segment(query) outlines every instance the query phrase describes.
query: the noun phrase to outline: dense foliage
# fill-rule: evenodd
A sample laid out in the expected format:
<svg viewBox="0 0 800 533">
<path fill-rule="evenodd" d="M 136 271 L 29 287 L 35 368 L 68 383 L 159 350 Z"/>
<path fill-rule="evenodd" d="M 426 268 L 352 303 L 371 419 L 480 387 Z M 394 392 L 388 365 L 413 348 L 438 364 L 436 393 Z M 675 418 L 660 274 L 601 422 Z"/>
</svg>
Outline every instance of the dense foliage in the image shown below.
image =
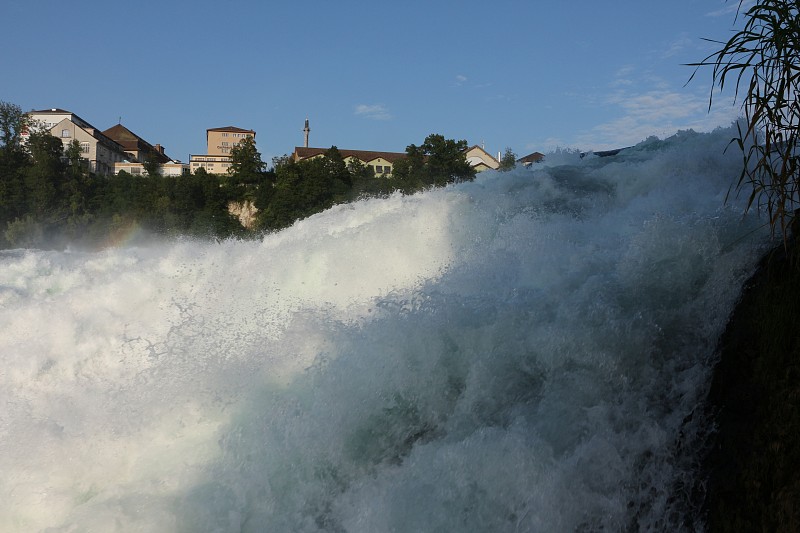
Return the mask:
<svg viewBox="0 0 800 533">
<path fill-rule="evenodd" d="M 513 169 L 516 165 L 517 156 L 516 155 L 511 148 L 506 148 L 506 149 L 499 163 L 500 163 L 498 170 L 503 171 L 508 171 Z"/>
<path fill-rule="evenodd" d="M 465 154 L 468 147 L 466 140 L 457 141 L 450 139 L 446 139 L 440 134 L 430 134 L 425 140 L 422 145 L 418 146 L 411 144 L 406 149 L 406 157 L 395 164 L 392 177 L 398 190 L 409 192 L 433 186 L 443 186 L 447 184 L 474 179 L 476 171 L 467 162 Z"/>
<path fill-rule="evenodd" d="M 396 191 L 412 193 L 424 188 L 472 179 L 475 173 L 465 159 L 466 141 L 449 140 L 440 135 L 429 135 L 420 147 L 409 145 L 406 158 L 397 162 L 392 177 L 376 177 L 371 168 L 357 160 L 345 161 L 337 148 L 332 146 L 323 156 L 297 162 L 286 156 L 273 160 L 274 168 L 267 170 L 253 140 L 246 138 L 231 150 L 231 169 L 227 175 L 212 175 L 201 169 L 193 174 L 176 177 L 161 177 L 156 161 L 146 161 L 144 175 L 133 175 L 123 172 L 113 176 L 99 176 L 89 172 L 87 161 L 81 158 L 80 144 L 75 140 L 65 148 L 61 140 L 45 132 L 30 131 L 24 144 L 22 132 L 28 129 L 27 117 L 18 106 L 0 101 L 0 248 L 19 247 L 60 247 L 67 243 L 94 247 L 116 242 L 137 233 L 171 236 L 199 236 L 219 238 L 254 235 L 287 227 L 298 220 L 338 204 L 370 196 L 386 196 Z M 250 203 L 258 210 L 255 221 L 247 229 L 230 212 L 230 205 Z"/>
<path fill-rule="evenodd" d="M 739 126 L 739 136 L 733 140 L 743 155 L 743 168 L 736 187 L 750 186 L 749 205 L 766 210 L 773 233 L 779 231 L 786 239 L 800 203 L 798 196 L 800 181 L 800 155 L 797 150 L 800 139 L 800 4 L 795 0 L 760 0 L 744 11 L 744 2 L 739 1 L 737 17 L 744 16 L 744 27 L 725 42 L 710 40 L 721 45 L 719 50 L 694 66 L 713 66 L 713 86 L 723 90 L 728 84 L 733 84 L 736 98 L 741 96 L 744 124 Z"/>
</svg>

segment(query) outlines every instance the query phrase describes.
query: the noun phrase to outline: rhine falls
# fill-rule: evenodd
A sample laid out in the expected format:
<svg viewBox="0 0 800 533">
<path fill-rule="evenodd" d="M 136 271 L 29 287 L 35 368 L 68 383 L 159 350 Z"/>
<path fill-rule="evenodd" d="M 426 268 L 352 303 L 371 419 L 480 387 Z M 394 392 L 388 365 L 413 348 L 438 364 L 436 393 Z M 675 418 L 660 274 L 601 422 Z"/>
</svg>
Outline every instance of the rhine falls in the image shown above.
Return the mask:
<svg viewBox="0 0 800 533">
<path fill-rule="evenodd" d="M 610 158 L 561 151 L 534 167 L 479 174 L 475 180 L 410 196 L 397 195 L 338 206 L 259 240 L 151 242 L 93 251 L 8 250 L 0 255 L 0 532 L 487 532 L 694 531 L 702 528 L 693 491 L 702 449 L 711 426 L 702 409 L 715 361 L 715 346 L 744 284 L 768 244 L 768 230 L 755 215 L 744 215 L 744 201 L 726 195 L 740 173 L 741 155 L 725 149 L 735 129 L 707 133 L 681 132 L 665 140 L 651 138 Z"/>
</svg>

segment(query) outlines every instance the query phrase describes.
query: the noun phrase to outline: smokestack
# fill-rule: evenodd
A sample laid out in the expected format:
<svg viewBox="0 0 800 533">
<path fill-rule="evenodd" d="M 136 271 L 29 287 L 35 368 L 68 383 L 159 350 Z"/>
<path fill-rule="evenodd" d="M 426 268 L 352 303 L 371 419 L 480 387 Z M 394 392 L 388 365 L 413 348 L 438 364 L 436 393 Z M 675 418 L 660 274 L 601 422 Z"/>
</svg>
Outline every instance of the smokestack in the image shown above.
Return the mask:
<svg viewBox="0 0 800 533">
<path fill-rule="evenodd" d="M 307 148 L 309 147 L 309 134 L 310 132 L 309 121 L 307 117 L 305 120 L 305 125 L 303 130 L 304 132 L 304 147 Z"/>
</svg>

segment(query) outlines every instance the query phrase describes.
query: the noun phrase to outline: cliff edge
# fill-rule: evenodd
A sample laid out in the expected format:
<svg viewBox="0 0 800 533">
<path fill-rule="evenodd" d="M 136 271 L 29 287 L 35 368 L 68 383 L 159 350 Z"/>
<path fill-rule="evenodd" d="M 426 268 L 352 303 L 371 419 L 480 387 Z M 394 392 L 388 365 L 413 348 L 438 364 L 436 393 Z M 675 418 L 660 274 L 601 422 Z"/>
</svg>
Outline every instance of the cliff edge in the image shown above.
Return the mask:
<svg viewBox="0 0 800 533">
<path fill-rule="evenodd" d="M 763 259 L 755 275 L 750 279 L 719 343 L 720 359 L 714 373 L 709 398 L 710 407 L 716 416 L 717 427 L 706 462 L 708 477 L 705 508 L 709 532 L 800 532 L 800 245 L 796 244 L 786 254 L 782 245 Z"/>
</svg>

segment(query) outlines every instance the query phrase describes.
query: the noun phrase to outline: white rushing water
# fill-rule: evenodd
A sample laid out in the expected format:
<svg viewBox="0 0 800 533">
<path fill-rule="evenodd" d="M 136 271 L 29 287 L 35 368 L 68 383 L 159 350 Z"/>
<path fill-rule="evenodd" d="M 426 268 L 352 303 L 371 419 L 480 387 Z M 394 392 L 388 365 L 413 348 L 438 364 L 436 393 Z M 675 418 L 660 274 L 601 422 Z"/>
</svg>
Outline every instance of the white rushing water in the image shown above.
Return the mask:
<svg viewBox="0 0 800 533">
<path fill-rule="evenodd" d="M 694 528 L 691 489 L 706 421 L 695 410 L 707 391 L 716 340 L 767 239 L 758 219 L 742 216 L 742 205 L 723 202 L 741 158 L 723 152 L 732 131 L 707 134 L 682 133 L 665 141 L 650 140 L 608 159 L 564 154 L 532 169 L 481 173 L 475 181 L 417 195 L 340 206 L 257 242 L 178 242 L 116 248 L 95 253 L 18 250 L 0 253 L 0 532 L 98 532 L 368 532 L 673 531 Z"/>
</svg>

